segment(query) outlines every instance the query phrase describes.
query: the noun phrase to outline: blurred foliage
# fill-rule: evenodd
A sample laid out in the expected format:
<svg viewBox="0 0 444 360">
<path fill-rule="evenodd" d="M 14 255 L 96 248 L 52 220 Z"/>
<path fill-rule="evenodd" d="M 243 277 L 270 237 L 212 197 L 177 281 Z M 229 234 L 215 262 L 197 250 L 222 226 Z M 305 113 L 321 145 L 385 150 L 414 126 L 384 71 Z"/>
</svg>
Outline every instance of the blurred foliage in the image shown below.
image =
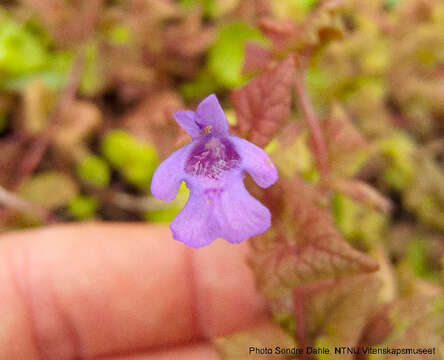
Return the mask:
<svg viewBox="0 0 444 360">
<path fill-rule="evenodd" d="M 252 251 L 250 262 L 278 327 L 260 327 L 214 341 L 223 359 L 242 359 L 246 347 L 270 345 L 301 346 L 305 342 L 319 346 L 388 346 L 428 345 L 437 347 L 436 359 L 443 358 L 443 317 L 442 294 L 444 247 L 444 3 L 440 0 L 150 0 L 106 1 L 10 0 L 0 5 L 0 186 L 23 200 L 56 216 L 58 221 L 81 221 L 90 220 L 170 222 L 185 204 L 189 191 L 183 183 L 175 200 L 167 204 L 149 195 L 150 180 L 159 162 L 190 139 L 175 123 L 172 115 L 176 109 L 192 109 L 205 95 L 216 92 L 227 114 L 232 132 L 264 147 L 279 170 L 280 181 L 268 190 L 259 189 L 246 178 L 247 187 L 273 212 L 273 227 L 265 234 L 251 239 Z M 40 212 L 32 216 L 0 198 L 5 203 L 0 218 L 3 231 L 46 223 Z M 322 137 L 316 137 L 316 125 Z"/>
<path fill-rule="evenodd" d="M 15 21 L 6 12 L 0 12 L 0 88 L 8 90 L 20 90 L 33 78 L 38 77 L 53 87 L 60 88 L 63 84 L 70 66 L 72 57 L 71 53 L 63 50 L 57 51 L 51 50 L 49 41 L 43 30 L 37 26 L 31 19 L 21 25 Z"/>
<path fill-rule="evenodd" d="M 238 86 L 245 82 L 245 77 L 242 73 L 242 69 L 244 56 L 244 51 L 246 42 L 255 40 L 264 42 L 264 39 L 259 30 L 250 27 L 242 23 L 231 23 L 221 28 L 217 39 L 209 50 L 208 57 L 208 66 L 211 73 L 219 83 L 223 86 L 230 88 Z"/>
<path fill-rule="evenodd" d="M 164 207 L 159 209 L 154 209 L 144 212 L 144 218 L 150 222 L 167 223 L 171 222 L 173 219 L 184 206 L 188 198 L 189 194 L 189 190 L 186 186 L 184 182 L 180 186 L 176 199 L 168 207 Z"/>
<path fill-rule="evenodd" d="M 33 176 L 25 181 L 21 186 L 18 192 L 22 198 L 48 209 L 53 209 L 61 207 L 66 204 L 76 196 L 77 192 L 77 185 L 70 177 L 62 173 L 54 171 L 46 171 Z"/>
<path fill-rule="evenodd" d="M 96 199 L 90 196 L 78 195 L 69 202 L 67 210 L 68 214 L 77 220 L 85 220 L 93 217 L 98 209 L 98 203 Z"/>
<path fill-rule="evenodd" d="M 104 160 L 97 156 L 93 155 L 89 155 L 78 163 L 77 168 L 77 173 L 79 177 L 87 183 L 94 186 L 103 188 L 109 184 L 110 178 L 110 170 L 108 164 Z"/>
<path fill-rule="evenodd" d="M 104 156 L 114 168 L 116 168 L 128 183 L 146 191 L 150 183 L 151 178 L 158 164 L 157 154 L 156 150 L 152 145 L 139 141 L 125 131 L 114 130 L 106 135 L 103 139 L 101 145 L 101 150 Z"/>
</svg>

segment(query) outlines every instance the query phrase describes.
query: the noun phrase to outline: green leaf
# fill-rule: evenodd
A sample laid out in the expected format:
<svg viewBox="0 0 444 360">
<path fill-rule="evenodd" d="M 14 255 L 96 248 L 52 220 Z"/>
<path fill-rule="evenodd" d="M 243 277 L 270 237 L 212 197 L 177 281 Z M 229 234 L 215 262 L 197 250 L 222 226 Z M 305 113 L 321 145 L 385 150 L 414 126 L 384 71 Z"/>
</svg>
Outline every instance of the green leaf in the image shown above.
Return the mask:
<svg viewBox="0 0 444 360">
<path fill-rule="evenodd" d="M 358 240 L 366 246 L 371 246 L 376 242 L 380 240 L 388 222 L 388 218 L 377 211 L 353 200 L 348 196 L 343 193 L 336 193 L 332 199 L 332 208 L 335 221 L 338 228 L 347 240 L 354 242 Z"/>
<path fill-rule="evenodd" d="M 303 20 L 306 15 L 319 3 L 319 0 L 282 0 L 278 1 L 272 1 L 270 4 L 273 10 L 277 17 L 282 18 L 291 18 L 299 21 Z"/>
<path fill-rule="evenodd" d="M 10 91 L 20 91 L 26 86 L 28 82 L 38 77 L 44 81 L 47 85 L 57 89 L 63 86 L 72 62 L 73 56 L 71 51 L 54 51 L 49 48 L 50 44 L 46 35 L 42 32 L 36 31 L 30 22 L 23 25 L 17 23 L 5 15 L 0 14 L 0 88 Z"/>
<path fill-rule="evenodd" d="M 272 140 L 265 149 L 267 153 L 271 154 L 274 163 L 282 175 L 290 178 L 298 174 L 302 175 L 303 178 L 309 181 L 317 182 L 317 175 L 312 156 L 308 144 L 308 132 L 303 132 L 295 138 L 293 143 L 288 144 L 284 144 L 276 139 Z M 294 154 L 298 154 L 297 158 Z"/>
<path fill-rule="evenodd" d="M 414 174 L 414 163 L 412 155 L 415 148 L 415 144 L 406 134 L 400 133 L 396 133 L 394 136 L 381 140 L 378 145 L 380 153 L 387 157 L 389 163 L 384 172 L 383 176 L 386 182 L 398 190 L 402 190 L 411 184 Z"/>
<path fill-rule="evenodd" d="M 175 207 L 171 207 L 173 208 L 160 209 L 156 210 L 152 210 L 144 214 L 144 218 L 148 221 L 150 222 L 161 223 L 170 223 L 178 213 L 181 210 Z"/>
<path fill-rule="evenodd" d="M 194 6 L 199 5 L 203 8 L 205 16 L 214 17 L 217 13 L 217 7 L 216 0 L 179 0 L 179 3 L 183 6 L 188 9 L 193 7 Z"/>
<path fill-rule="evenodd" d="M 401 0 L 385 0 L 386 5 L 391 9 L 393 8 L 401 2 Z"/>
<path fill-rule="evenodd" d="M 110 178 L 110 170 L 108 164 L 101 158 L 95 155 L 89 155 L 77 164 L 77 173 L 80 178 L 87 183 L 91 185 L 95 186 L 99 188 L 104 188 L 109 184 Z"/>
<path fill-rule="evenodd" d="M 99 92 L 103 85 L 104 81 L 101 66 L 101 61 L 98 44 L 96 42 L 92 42 L 86 47 L 85 56 L 85 63 L 82 76 L 80 89 L 84 94 L 89 96 L 94 95 Z"/>
<path fill-rule="evenodd" d="M 3 16 L 0 19 L 0 71 L 9 74 L 19 75 L 27 72 L 34 71 L 45 65 L 47 55 L 43 45 L 36 36 L 28 31 L 22 26 Z"/>
<path fill-rule="evenodd" d="M 172 205 L 165 208 L 152 210 L 145 212 L 144 217 L 147 221 L 151 222 L 164 223 L 170 223 L 179 212 L 184 206 L 188 199 L 189 195 L 189 190 L 186 186 L 184 182 L 182 182 L 177 195 L 173 203 L 169 203 Z"/>
<path fill-rule="evenodd" d="M 157 152 L 153 146 L 149 144 L 139 142 L 135 142 L 132 147 L 129 148 L 127 154 L 127 163 L 122 167 L 123 174 L 128 182 L 138 187 L 143 190 L 148 188 L 153 174 L 158 164 Z"/>
<path fill-rule="evenodd" d="M 328 97 L 325 97 L 331 86 L 331 77 L 328 71 L 322 67 L 318 66 L 311 65 L 307 70 L 306 77 L 307 87 L 310 95 L 314 102 L 325 107 L 328 103 Z"/>
<path fill-rule="evenodd" d="M 122 130 L 115 130 L 106 135 L 102 142 L 102 153 L 105 157 L 120 173 L 124 177 L 126 181 L 144 191 L 149 185 L 152 176 L 158 164 L 157 150 L 152 145 L 134 138 L 128 133 Z"/>
<path fill-rule="evenodd" d="M 182 85 L 180 89 L 182 94 L 185 99 L 191 99 L 200 98 L 205 96 L 210 93 L 213 93 L 217 91 L 219 87 L 214 77 L 212 75 L 205 71 L 199 74 L 191 81 Z"/>
<path fill-rule="evenodd" d="M 142 190 L 146 190 L 150 183 L 151 177 L 153 173 L 150 166 L 142 159 L 135 161 L 130 163 L 122 168 L 122 173 L 126 180 L 131 184 L 137 187 Z"/>
<path fill-rule="evenodd" d="M 83 195 L 79 195 L 72 199 L 69 204 L 67 210 L 70 215 L 78 220 L 84 220 L 90 218 L 94 216 L 96 212 L 98 207 L 98 203 L 96 199 L 92 197 Z"/>
<path fill-rule="evenodd" d="M 112 44 L 117 45 L 123 45 L 127 44 L 130 40 L 131 38 L 131 34 L 129 28 L 123 25 L 119 24 L 117 24 L 110 29 L 108 33 L 108 36 Z"/>
<path fill-rule="evenodd" d="M 127 157 L 126 153 L 127 149 L 133 145 L 133 140 L 131 136 L 128 132 L 121 130 L 115 130 L 108 133 L 103 139 L 101 143 L 101 149 L 102 153 L 105 157 L 113 166 L 118 168 L 122 167 L 125 163 Z"/>
<path fill-rule="evenodd" d="M 231 23 L 221 28 L 218 38 L 209 51 L 208 58 L 208 68 L 218 82 L 225 87 L 232 88 L 242 85 L 247 79 L 242 73 L 242 69 L 244 58 L 244 48 L 247 41 L 257 41 L 263 43 L 265 41 L 259 30 L 248 26 L 243 23 Z"/>
<path fill-rule="evenodd" d="M 350 198 L 339 193 L 335 193 L 332 198 L 332 208 L 335 221 L 338 228 L 344 236 L 345 238 L 350 239 L 352 238 L 356 230 L 356 222 L 355 222 L 359 212 L 357 204 L 350 199 Z"/>
<path fill-rule="evenodd" d="M 18 192 L 19 196 L 28 201 L 46 208 L 50 210 L 58 208 L 66 204 L 76 196 L 77 192 L 77 186 L 71 178 L 65 174 L 55 171 L 48 171 L 33 176 L 25 181 L 21 186 Z"/>
<path fill-rule="evenodd" d="M 419 240 L 414 240 L 409 243 L 408 248 L 408 261 L 416 276 L 423 276 L 427 271 L 427 267 L 426 263 L 427 261 L 426 250 L 424 242 Z"/>
<path fill-rule="evenodd" d="M 38 79 L 42 80 L 47 85 L 53 89 L 59 89 L 63 87 L 66 82 L 67 75 L 71 66 L 72 57 L 70 53 L 60 53 L 52 55 L 55 56 L 48 62 L 47 67 L 41 70 L 20 75 L 7 77 L 0 81 L 0 88 L 9 91 L 21 91 L 31 81 Z"/>
</svg>

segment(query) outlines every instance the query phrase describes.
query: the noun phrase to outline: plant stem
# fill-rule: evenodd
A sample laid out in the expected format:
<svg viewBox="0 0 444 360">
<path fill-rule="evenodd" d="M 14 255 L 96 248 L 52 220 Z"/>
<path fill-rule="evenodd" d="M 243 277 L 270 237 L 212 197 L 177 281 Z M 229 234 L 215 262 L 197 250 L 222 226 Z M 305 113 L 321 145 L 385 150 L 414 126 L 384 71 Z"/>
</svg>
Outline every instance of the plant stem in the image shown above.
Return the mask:
<svg viewBox="0 0 444 360">
<path fill-rule="evenodd" d="M 295 89 L 300 106 L 308 126 L 311 130 L 314 146 L 315 155 L 320 171 L 322 180 L 325 180 L 328 175 L 328 158 L 325 141 L 318 121 L 317 119 L 306 87 L 305 74 L 298 69 L 297 70 L 295 76 Z"/>
<path fill-rule="evenodd" d="M 8 191 L 0 186 L 0 204 L 4 205 L 10 209 L 14 209 L 22 212 L 30 214 L 46 222 L 51 222 L 55 220 L 55 216 L 47 210 L 41 207 L 31 203 L 27 201 Z"/>
<path fill-rule="evenodd" d="M 295 319 L 297 324 L 295 337 L 299 347 L 303 349 L 303 354 L 299 355 L 301 360 L 310 360 L 313 358 L 305 352 L 308 345 L 306 331 L 305 316 L 304 301 L 305 295 L 303 291 L 299 291 L 296 287 L 293 291 L 293 310 Z"/>
<path fill-rule="evenodd" d="M 18 179 L 16 183 L 16 188 L 20 185 L 22 181 L 31 175 L 37 167 L 41 160 L 49 144 L 54 131 L 58 125 L 62 113 L 65 109 L 73 100 L 77 91 L 80 81 L 84 63 L 84 53 L 82 50 L 75 59 L 65 87 L 60 94 L 59 99 L 50 117 L 48 126 L 42 134 L 37 137 L 31 145 L 29 150 L 22 161 L 18 170 Z"/>
</svg>

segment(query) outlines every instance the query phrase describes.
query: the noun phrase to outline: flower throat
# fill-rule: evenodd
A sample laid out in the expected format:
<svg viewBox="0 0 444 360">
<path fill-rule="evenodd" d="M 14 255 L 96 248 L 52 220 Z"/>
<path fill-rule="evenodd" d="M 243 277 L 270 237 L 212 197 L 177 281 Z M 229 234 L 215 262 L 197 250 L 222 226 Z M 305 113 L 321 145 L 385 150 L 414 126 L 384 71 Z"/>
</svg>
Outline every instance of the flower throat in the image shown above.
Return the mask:
<svg viewBox="0 0 444 360">
<path fill-rule="evenodd" d="M 206 136 L 203 140 L 194 146 L 185 164 L 185 172 L 191 175 L 198 176 L 203 176 L 212 179 L 219 179 L 223 173 L 239 166 L 240 158 L 233 146 L 228 139 L 220 138 L 213 136 Z"/>
</svg>

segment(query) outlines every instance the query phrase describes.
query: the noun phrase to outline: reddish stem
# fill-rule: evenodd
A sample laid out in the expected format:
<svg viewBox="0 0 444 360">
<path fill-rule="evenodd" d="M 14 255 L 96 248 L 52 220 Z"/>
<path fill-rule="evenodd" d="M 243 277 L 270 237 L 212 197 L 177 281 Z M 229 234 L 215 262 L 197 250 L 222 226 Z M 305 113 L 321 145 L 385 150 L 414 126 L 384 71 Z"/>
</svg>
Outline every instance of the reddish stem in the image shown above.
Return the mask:
<svg viewBox="0 0 444 360">
<path fill-rule="evenodd" d="M 308 126 L 312 133 L 315 155 L 321 174 L 322 179 L 326 179 L 328 175 L 328 159 L 326 145 L 319 123 L 317 119 L 306 87 L 305 74 L 298 70 L 297 69 L 295 76 L 295 89 L 299 103 Z"/>
<path fill-rule="evenodd" d="M 303 349 L 303 354 L 299 355 L 301 360 L 310 360 L 313 358 L 306 353 L 306 349 L 308 345 L 306 331 L 305 317 L 304 300 L 304 293 L 297 288 L 293 289 L 293 309 L 297 327 L 296 328 L 296 335 L 295 333 L 297 344 L 298 342 L 298 347 Z"/>
<path fill-rule="evenodd" d="M 8 191 L 0 186 L 0 204 L 5 206 L 9 209 L 14 209 L 26 213 L 31 214 L 37 218 L 42 220 L 46 223 L 51 223 L 56 221 L 57 219 L 53 214 L 44 208 L 37 205 L 31 203 Z M 0 214 L 0 219 L 4 221 L 5 211 Z"/>
<path fill-rule="evenodd" d="M 84 61 L 84 56 L 82 51 L 75 59 L 65 87 L 59 97 L 57 104 L 50 117 L 48 126 L 42 134 L 37 137 L 31 145 L 29 150 L 25 156 L 18 170 L 18 179 L 16 183 L 16 189 L 21 183 L 21 182 L 32 174 L 39 164 L 49 144 L 54 131 L 58 125 L 62 112 L 73 100 L 77 91 L 80 82 Z"/>
</svg>

